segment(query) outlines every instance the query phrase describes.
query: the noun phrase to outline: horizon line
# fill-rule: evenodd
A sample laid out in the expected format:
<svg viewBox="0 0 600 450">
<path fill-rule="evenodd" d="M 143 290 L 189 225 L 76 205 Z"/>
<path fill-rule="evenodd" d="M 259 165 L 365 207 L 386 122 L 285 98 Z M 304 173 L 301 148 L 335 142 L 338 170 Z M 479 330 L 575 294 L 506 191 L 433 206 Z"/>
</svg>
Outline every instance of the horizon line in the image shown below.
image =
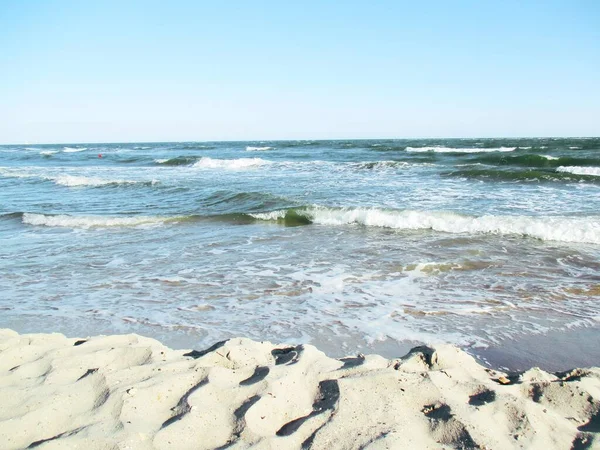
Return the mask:
<svg viewBox="0 0 600 450">
<path fill-rule="evenodd" d="M 476 136 L 472 137 L 405 137 L 383 138 L 342 138 L 294 139 L 290 138 L 282 139 L 239 139 L 233 140 L 227 139 L 187 140 L 145 141 L 141 140 L 129 141 L 86 141 L 77 142 L 73 141 L 53 142 L 30 142 L 8 143 L 0 143 L 0 146 L 48 145 L 70 145 L 119 144 L 164 144 L 187 143 L 226 143 L 255 142 L 287 142 L 300 141 L 315 142 L 338 141 L 377 141 L 422 140 L 477 140 L 512 139 L 516 140 L 529 139 L 600 139 L 600 136 L 509 136 L 479 137 Z"/>
</svg>

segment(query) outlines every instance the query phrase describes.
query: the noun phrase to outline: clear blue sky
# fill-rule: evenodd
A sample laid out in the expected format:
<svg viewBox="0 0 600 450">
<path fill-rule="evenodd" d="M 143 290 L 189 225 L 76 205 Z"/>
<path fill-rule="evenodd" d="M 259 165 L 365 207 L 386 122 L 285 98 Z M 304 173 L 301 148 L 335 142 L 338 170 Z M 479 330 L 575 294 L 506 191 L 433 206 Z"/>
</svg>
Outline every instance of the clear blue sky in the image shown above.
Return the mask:
<svg viewBox="0 0 600 450">
<path fill-rule="evenodd" d="M 600 136 L 600 1 L 395 1 L 293 1 L 37 1 L 1 0 L 0 5 L 0 143 L 165 141 L 204 140 L 509 136 Z"/>
</svg>

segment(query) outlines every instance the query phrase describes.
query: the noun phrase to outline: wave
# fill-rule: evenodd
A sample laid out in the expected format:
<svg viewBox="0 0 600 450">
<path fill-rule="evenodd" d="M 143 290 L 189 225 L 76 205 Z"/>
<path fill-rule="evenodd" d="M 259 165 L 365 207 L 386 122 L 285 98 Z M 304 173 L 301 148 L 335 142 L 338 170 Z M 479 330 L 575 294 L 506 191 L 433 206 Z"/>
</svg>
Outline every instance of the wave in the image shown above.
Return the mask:
<svg viewBox="0 0 600 450">
<path fill-rule="evenodd" d="M 569 166 L 561 166 L 556 169 L 557 172 L 568 173 L 579 175 L 594 176 L 596 177 L 600 176 L 600 167 L 591 167 Z"/>
<path fill-rule="evenodd" d="M 267 146 L 260 147 L 254 146 L 247 146 L 246 149 L 246 151 L 265 151 L 273 149 L 273 147 Z"/>
<path fill-rule="evenodd" d="M 518 166 L 540 168 L 552 168 L 562 166 L 600 166 L 600 158 L 586 158 L 566 156 L 541 155 L 535 154 L 509 155 L 487 154 L 485 155 L 474 156 L 471 160 L 486 164 L 503 166 L 504 165 Z"/>
<path fill-rule="evenodd" d="M 36 174 L 29 172 L 16 171 L 0 167 L 0 176 L 15 178 L 31 178 L 48 181 L 51 181 L 58 185 L 70 187 L 88 186 L 93 187 L 97 186 L 120 185 L 144 185 L 148 186 L 158 184 L 159 182 L 155 180 L 144 181 L 136 180 L 108 179 L 96 177 L 92 177 L 69 175 L 56 175 L 58 176 Z"/>
<path fill-rule="evenodd" d="M 427 147 L 406 147 L 406 152 L 424 152 L 447 153 L 477 153 L 500 152 L 509 152 L 513 151 L 518 147 L 508 147 L 486 148 L 459 148 L 436 146 L 431 146 Z"/>
<path fill-rule="evenodd" d="M 392 210 L 376 208 L 352 208 L 311 206 L 277 210 L 260 213 L 229 213 L 206 216 L 193 215 L 164 217 L 158 216 L 134 216 L 124 217 L 51 215 L 32 213 L 22 213 L 22 222 L 31 225 L 54 227 L 81 228 L 130 227 L 203 221 L 216 222 L 225 222 L 238 225 L 255 223 L 256 221 L 271 222 L 286 226 L 301 226 L 314 224 L 328 226 L 358 225 L 366 227 L 386 228 L 411 231 L 426 230 L 455 234 L 509 235 L 527 237 L 548 241 L 600 244 L 600 216 L 580 217 L 548 216 L 512 216 L 490 215 L 477 216 L 438 211 Z M 11 213 L 1 217 L 13 218 L 18 217 L 20 213 Z"/>
<path fill-rule="evenodd" d="M 58 151 L 42 151 L 41 150 L 40 155 L 45 156 L 50 156 L 54 154 L 58 153 Z"/>
<path fill-rule="evenodd" d="M 537 170 L 519 170 L 513 171 L 498 169 L 474 169 L 466 169 L 443 173 L 440 175 L 473 179 L 480 179 L 496 181 L 519 182 L 585 182 L 598 183 L 600 181 L 597 177 L 585 174 L 570 173 L 566 171 L 562 172 Z"/>
<path fill-rule="evenodd" d="M 399 168 L 403 168 L 416 165 L 407 162 L 401 161 L 391 161 L 386 161 L 365 162 L 353 163 L 349 163 L 349 166 L 354 168 L 361 169 L 373 169 L 375 170 L 380 169 Z"/>
<path fill-rule="evenodd" d="M 448 212 L 403 210 L 388 210 L 373 208 L 343 208 L 310 207 L 306 208 L 282 210 L 249 215 L 259 220 L 272 221 L 289 225 L 310 223 L 335 226 L 353 224 L 402 230 L 430 230 L 449 233 L 460 233 L 528 236 L 542 240 L 600 244 L 600 224 L 599 217 L 584 217 L 576 218 L 556 216 L 545 217 L 523 216 L 497 216 L 493 215 L 471 216 Z"/>
<path fill-rule="evenodd" d="M 154 159 L 154 163 L 163 165 L 172 166 L 189 165 L 199 160 L 197 157 L 186 157 L 182 156 L 180 157 L 171 158 L 165 159 Z"/>
<path fill-rule="evenodd" d="M 95 186 L 118 185 L 132 185 L 137 184 L 152 185 L 157 183 L 157 181 L 140 181 L 124 180 L 106 179 L 94 177 L 77 176 L 69 175 L 62 175 L 57 177 L 45 177 L 45 178 L 53 181 L 58 185 L 71 187 L 86 186 L 94 187 Z"/>
<path fill-rule="evenodd" d="M 260 158 L 243 158 L 227 160 L 219 159 L 215 159 L 208 157 L 203 157 L 191 167 L 207 169 L 216 169 L 237 170 L 258 167 L 271 164 L 271 162 Z"/>
<path fill-rule="evenodd" d="M 79 152 L 87 150 L 87 148 L 80 148 L 64 147 L 62 152 L 69 153 Z"/>
<path fill-rule="evenodd" d="M 148 216 L 126 217 L 81 216 L 61 215 L 49 215 L 33 213 L 22 213 L 22 222 L 29 225 L 53 227 L 80 228 L 86 229 L 91 228 L 126 227 L 135 227 L 145 225 L 156 225 L 168 222 L 175 222 L 179 220 L 185 220 L 185 217 L 154 217 Z"/>
</svg>

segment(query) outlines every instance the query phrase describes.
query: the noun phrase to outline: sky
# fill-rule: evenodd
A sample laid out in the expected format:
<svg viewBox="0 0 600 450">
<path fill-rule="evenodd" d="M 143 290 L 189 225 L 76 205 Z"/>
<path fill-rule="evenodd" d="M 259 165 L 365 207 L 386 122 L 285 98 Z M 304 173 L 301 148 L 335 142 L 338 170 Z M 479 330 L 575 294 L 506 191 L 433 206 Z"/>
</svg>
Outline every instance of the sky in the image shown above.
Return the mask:
<svg viewBox="0 0 600 450">
<path fill-rule="evenodd" d="M 1 0 L 0 5 L 0 144 L 19 143 L 133 142 L 172 141 L 367 138 L 573 136 L 600 136 L 600 2 L 595 0 L 501 1 L 310 1 L 294 2 L 272 1 L 71 1 Z"/>
</svg>

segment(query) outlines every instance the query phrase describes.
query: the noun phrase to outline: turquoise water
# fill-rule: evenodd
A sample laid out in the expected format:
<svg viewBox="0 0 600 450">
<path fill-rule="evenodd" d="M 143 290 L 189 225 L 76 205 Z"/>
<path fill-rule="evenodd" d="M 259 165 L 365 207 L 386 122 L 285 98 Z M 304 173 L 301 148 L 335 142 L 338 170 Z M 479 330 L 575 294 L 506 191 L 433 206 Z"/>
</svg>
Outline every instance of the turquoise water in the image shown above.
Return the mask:
<svg viewBox="0 0 600 450">
<path fill-rule="evenodd" d="M 600 139 L 446 140 L 395 140 L 31 145 L 0 146 L 0 326 L 25 331 L 60 331 L 71 336 L 115 332 L 135 332 L 158 338 L 175 347 L 199 347 L 227 337 L 242 336 L 279 342 L 311 342 L 335 356 L 361 351 L 393 356 L 405 342 L 449 342 L 473 349 L 486 349 L 539 335 L 600 331 Z M 582 361 L 598 364 L 592 354 Z"/>
</svg>

